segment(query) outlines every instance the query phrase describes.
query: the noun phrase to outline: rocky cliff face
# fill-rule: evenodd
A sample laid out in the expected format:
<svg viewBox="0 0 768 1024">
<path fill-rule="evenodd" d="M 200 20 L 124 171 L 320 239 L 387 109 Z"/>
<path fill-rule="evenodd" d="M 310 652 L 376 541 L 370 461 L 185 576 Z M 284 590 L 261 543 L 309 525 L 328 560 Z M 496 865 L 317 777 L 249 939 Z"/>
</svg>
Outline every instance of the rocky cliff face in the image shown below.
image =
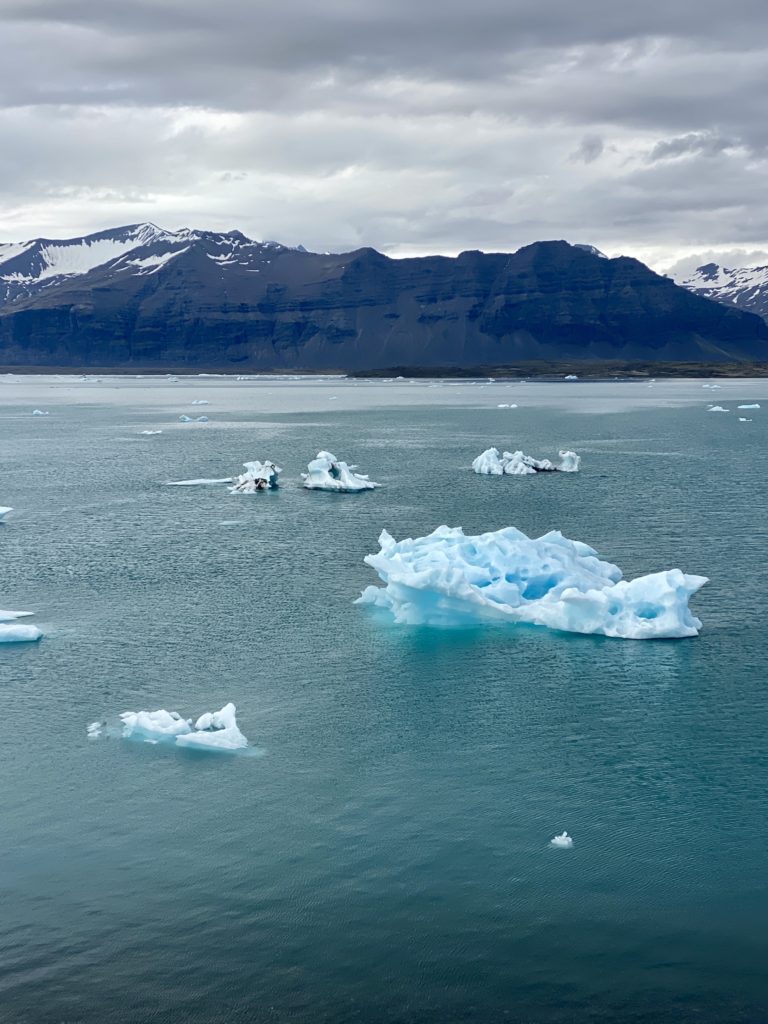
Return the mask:
<svg viewBox="0 0 768 1024">
<path fill-rule="evenodd" d="M 473 366 L 517 360 L 589 359 L 722 361 L 768 359 L 768 327 L 760 318 L 691 293 L 630 258 L 608 259 L 587 247 L 557 241 L 536 243 L 511 254 L 463 253 L 456 258 L 438 257 L 392 260 L 371 249 L 325 255 L 247 239 L 239 233 L 164 232 L 147 224 L 68 242 L 39 241 L 15 248 L 8 259 L 0 246 L 0 283 L 6 290 L 0 309 L 0 365 L 17 365 L 243 369 L 372 369 L 390 366 Z"/>
</svg>

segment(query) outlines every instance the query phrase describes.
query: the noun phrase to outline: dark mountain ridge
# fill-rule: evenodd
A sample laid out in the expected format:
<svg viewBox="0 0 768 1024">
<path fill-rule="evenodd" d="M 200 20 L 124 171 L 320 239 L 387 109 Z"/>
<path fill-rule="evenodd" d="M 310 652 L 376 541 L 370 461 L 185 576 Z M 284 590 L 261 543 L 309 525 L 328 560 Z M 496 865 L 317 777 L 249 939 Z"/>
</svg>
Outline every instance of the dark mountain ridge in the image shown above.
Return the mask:
<svg viewBox="0 0 768 1024">
<path fill-rule="evenodd" d="M 241 232 L 163 231 L 153 225 L 136 225 L 65 242 L 43 240 L 0 248 L 0 364 L 7 366 L 105 366 L 130 368 L 366 370 L 390 366 L 472 366 L 535 360 L 656 360 L 725 362 L 768 359 L 768 327 L 759 317 L 694 294 L 628 256 L 610 260 L 592 248 L 559 241 L 536 242 L 510 254 L 467 251 L 454 258 L 441 256 L 391 259 L 368 247 L 344 254 L 322 254 L 249 240 Z"/>
</svg>

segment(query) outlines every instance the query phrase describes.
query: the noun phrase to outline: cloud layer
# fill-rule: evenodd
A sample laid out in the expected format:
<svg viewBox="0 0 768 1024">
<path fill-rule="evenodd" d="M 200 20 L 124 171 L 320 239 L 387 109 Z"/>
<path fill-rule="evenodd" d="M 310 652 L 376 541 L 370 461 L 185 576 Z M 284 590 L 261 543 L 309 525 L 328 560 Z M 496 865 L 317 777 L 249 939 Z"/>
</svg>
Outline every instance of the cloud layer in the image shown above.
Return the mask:
<svg viewBox="0 0 768 1024">
<path fill-rule="evenodd" d="M 514 248 L 536 239 L 559 237 L 595 244 L 608 253 L 628 252 L 661 267 L 703 251 L 765 249 L 768 217 L 764 194 L 768 132 L 764 116 L 768 12 L 762 0 L 647 0 L 640 6 L 598 0 L 461 0 L 282 0 L 205 0 L 6 0 L 3 6 L 5 48 L 0 77 L 0 239 L 74 233 L 148 219 L 169 227 L 240 228 L 250 235 L 323 249 L 371 244 L 392 254 Z"/>
</svg>

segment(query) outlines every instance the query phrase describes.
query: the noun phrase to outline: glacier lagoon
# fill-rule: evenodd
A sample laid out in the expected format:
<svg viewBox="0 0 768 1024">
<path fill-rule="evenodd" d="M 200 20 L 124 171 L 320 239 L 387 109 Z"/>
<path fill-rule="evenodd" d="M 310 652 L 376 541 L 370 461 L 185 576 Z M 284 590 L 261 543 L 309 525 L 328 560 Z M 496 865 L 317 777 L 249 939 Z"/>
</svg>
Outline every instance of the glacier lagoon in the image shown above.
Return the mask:
<svg viewBox="0 0 768 1024">
<path fill-rule="evenodd" d="M 0 377 L 0 503 L 14 508 L 0 527 L 1 606 L 34 610 L 42 641 L 0 646 L 3 836 L 0 858 L 0 1002 L 4 1022 L 241 1021 L 754 1021 L 765 1017 L 768 996 L 764 970 L 766 760 L 764 552 L 768 474 L 764 421 L 709 416 L 702 382 L 520 384 L 202 379 L 157 380 Z M 474 534 L 513 525 L 535 537 L 553 528 L 593 546 L 630 578 L 672 566 L 711 578 L 690 604 L 704 626 L 698 638 L 638 644 L 517 625 L 450 631 L 387 625 L 353 604 L 373 575 L 363 561 L 384 527 L 397 537 L 424 535 L 444 523 Z M 241 759 L 85 735 L 86 724 L 132 709 L 220 707 L 230 700 L 257 756 Z M 496 442 L 528 452 L 571 448 L 583 457 L 581 473 L 484 479 L 470 471 L 476 453 Z M 317 495 L 302 489 L 300 474 L 320 447 L 344 454 L 383 486 L 361 495 Z M 167 480 L 221 477 L 265 451 L 283 467 L 279 491 L 245 502 L 222 487 L 165 487 Z M 766 381 L 723 381 L 717 397 L 727 407 L 766 401 Z M 177 420 L 198 396 L 209 400 L 209 422 L 189 426 Z M 549 841 L 567 830 L 574 848 L 556 850 Z"/>
</svg>

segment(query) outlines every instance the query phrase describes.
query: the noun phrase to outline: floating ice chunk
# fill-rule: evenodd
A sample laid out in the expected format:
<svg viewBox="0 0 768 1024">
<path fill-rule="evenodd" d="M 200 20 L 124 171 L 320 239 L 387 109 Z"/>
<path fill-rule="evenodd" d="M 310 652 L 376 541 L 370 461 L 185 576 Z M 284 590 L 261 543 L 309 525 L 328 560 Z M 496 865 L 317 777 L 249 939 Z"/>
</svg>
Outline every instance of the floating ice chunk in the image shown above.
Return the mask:
<svg viewBox="0 0 768 1024">
<path fill-rule="evenodd" d="M 702 624 L 689 610 L 688 599 L 708 581 L 704 576 L 683 574 L 678 568 L 624 581 L 619 567 L 604 561 L 586 544 L 568 539 L 556 530 L 532 540 L 514 526 L 477 536 L 465 536 L 461 529 L 442 526 L 426 537 L 396 541 L 384 530 L 379 539 L 380 551 L 364 558 L 384 582 L 384 587 L 368 586 L 357 602 L 387 610 L 398 624 L 454 627 L 489 622 L 526 623 L 563 631 L 632 639 L 696 636 Z"/>
<path fill-rule="evenodd" d="M 2 522 L 9 513 L 13 511 L 12 507 L 6 507 L 0 506 L 0 522 Z"/>
<path fill-rule="evenodd" d="M 194 399 L 191 404 L 194 405 L 208 405 L 210 404 L 209 400 L 201 399 Z"/>
<path fill-rule="evenodd" d="M 124 712 L 119 716 L 123 724 L 122 734 L 124 738 L 134 738 L 152 743 L 165 742 L 178 746 L 202 748 L 223 751 L 234 751 L 248 746 L 248 741 L 237 726 L 235 705 L 229 702 L 220 711 L 206 713 L 200 716 L 194 724 L 177 713 L 160 710 L 152 712 Z"/>
<path fill-rule="evenodd" d="M 100 721 L 91 722 L 87 727 L 87 734 L 89 738 L 97 738 L 101 736 L 105 725 L 106 724 Z"/>
<path fill-rule="evenodd" d="M 209 418 L 205 415 L 203 415 L 196 417 L 192 417 L 185 415 L 181 415 L 179 418 L 180 421 L 185 423 L 196 422 L 204 423 L 205 422 L 209 422 Z"/>
<path fill-rule="evenodd" d="M 356 466 L 338 460 L 335 455 L 325 451 L 320 451 L 315 459 L 308 464 L 308 472 L 302 475 L 305 488 L 341 492 L 357 492 L 376 488 L 381 485 L 370 480 L 367 475 L 356 473 Z"/>
<path fill-rule="evenodd" d="M 711 383 L 706 383 L 702 385 L 702 389 L 721 389 L 722 385 Z"/>
<path fill-rule="evenodd" d="M 232 477 L 225 478 L 200 478 L 178 481 L 167 481 L 165 486 L 192 486 L 205 485 L 228 484 L 232 482 Z"/>
<path fill-rule="evenodd" d="M 565 830 L 562 834 L 556 835 L 550 840 L 550 845 L 557 848 L 565 849 L 569 849 L 573 847 L 573 839 Z"/>
<path fill-rule="evenodd" d="M 578 375 L 573 374 L 569 374 L 564 377 L 564 380 L 569 381 L 573 381 L 578 380 Z"/>
<path fill-rule="evenodd" d="M 760 404 L 756 403 L 752 404 L 744 404 L 738 405 L 738 409 L 742 410 L 755 409 L 760 409 Z"/>
<path fill-rule="evenodd" d="M 163 430 L 141 430 L 141 435 L 149 436 L 161 434 Z"/>
<path fill-rule="evenodd" d="M 474 473 L 481 475 L 532 475 L 539 472 L 551 472 L 555 471 L 570 472 L 578 472 L 581 458 L 573 452 L 567 451 L 560 451 L 561 462 L 559 466 L 554 465 L 549 459 L 538 460 L 519 451 L 512 453 L 504 451 L 501 455 L 497 448 L 490 448 L 485 451 L 473 461 L 472 466 Z"/>
<path fill-rule="evenodd" d="M 32 413 L 33 416 L 47 416 L 49 415 L 49 411 L 45 411 L 38 409 L 34 409 Z"/>
<path fill-rule="evenodd" d="M 730 410 L 718 405 L 708 407 L 708 412 L 721 412 L 726 413 L 730 411 Z"/>
<path fill-rule="evenodd" d="M 32 625 L 18 624 L 16 620 L 31 616 L 32 612 L 20 611 L 0 610 L 0 643 L 7 642 L 25 642 L 36 641 L 42 638 L 43 634 L 39 628 Z"/>
<path fill-rule="evenodd" d="M 278 486 L 278 476 L 283 470 L 273 462 L 266 460 L 264 462 L 254 461 L 244 463 L 245 472 L 234 479 L 233 485 L 229 489 L 231 493 L 254 493 L 258 491 L 275 490 Z"/>
<path fill-rule="evenodd" d="M 750 422 L 754 421 L 750 418 L 740 417 L 738 419 L 739 422 Z"/>
</svg>

